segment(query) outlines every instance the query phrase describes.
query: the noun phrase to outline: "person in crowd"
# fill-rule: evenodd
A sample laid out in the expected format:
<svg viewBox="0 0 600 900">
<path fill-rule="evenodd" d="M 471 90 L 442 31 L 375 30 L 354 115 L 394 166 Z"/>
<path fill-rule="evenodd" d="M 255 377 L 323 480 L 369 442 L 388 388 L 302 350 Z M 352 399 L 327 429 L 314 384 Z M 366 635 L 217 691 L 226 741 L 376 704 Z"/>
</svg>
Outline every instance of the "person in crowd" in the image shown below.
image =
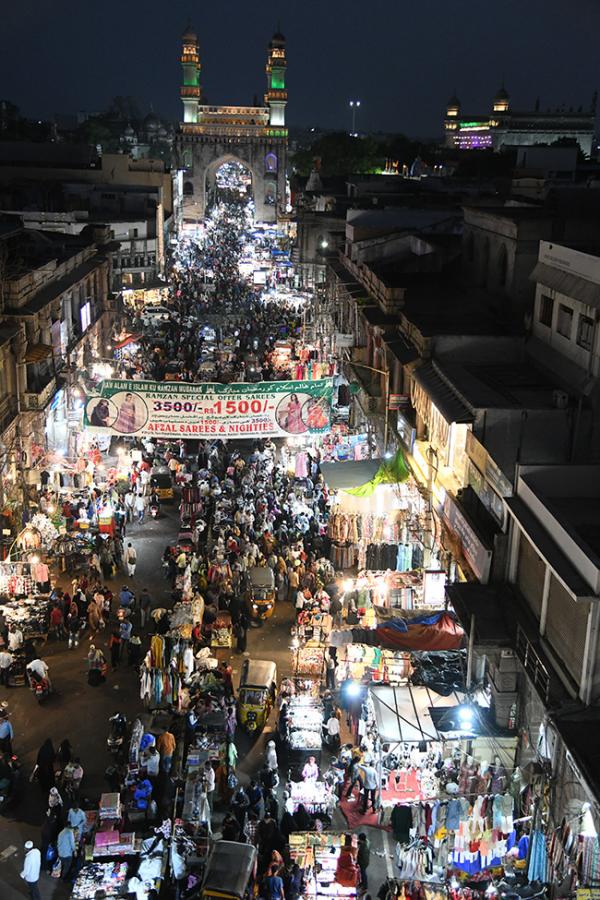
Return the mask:
<svg viewBox="0 0 600 900">
<path fill-rule="evenodd" d="M 71 870 L 74 855 L 76 851 L 76 846 L 73 829 L 68 825 L 66 825 L 59 833 L 57 839 L 57 851 L 61 866 L 61 876 L 63 881 L 68 881 Z"/>
<path fill-rule="evenodd" d="M 110 651 L 111 661 L 111 665 L 113 672 L 117 669 L 119 664 L 121 653 L 121 644 L 120 627 L 115 626 L 112 630 L 108 644 Z"/>
<path fill-rule="evenodd" d="M 39 749 L 36 759 L 36 766 L 34 771 L 41 788 L 44 793 L 49 792 L 50 788 L 54 786 L 55 780 L 55 773 L 54 766 L 56 759 L 56 754 L 51 739 L 47 738 Z"/>
<path fill-rule="evenodd" d="M 24 846 L 25 851 L 23 868 L 19 876 L 26 882 L 29 894 L 30 900 L 41 900 L 39 888 L 39 880 L 41 869 L 41 854 L 39 849 L 35 848 L 32 841 L 27 841 Z"/>
<path fill-rule="evenodd" d="M 3 648 L 0 651 L 0 683 L 7 688 L 11 688 L 10 679 L 11 667 L 13 666 L 14 658 L 12 654 L 7 650 Z"/>
<path fill-rule="evenodd" d="M 361 832 L 358 836 L 357 853 L 356 861 L 360 871 L 360 888 L 366 891 L 368 888 L 368 880 L 367 871 L 370 861 L 370 843 L 365 833 Z"/>
<path fill-rule="evenodd" d="M 361 767 L 363 782 L 363 792 L 362 813 L 366 814 L 367 808 L 370 800 L 373 812 L 376 812 L 376 799 L 379 782 L 377 772 L 374 766 L 370 763 L 363 763 Z"/>
<path fill-rule="evenodd" d="M 303 780 L 306 782 L 317 781 L 319 777 L 319 768 L 316 762 L 316 758 L 314 756 L 310 756 L 303 768 L 302 773 Z"/>
<path fill-rule="evenodd" d="M 125 560 L 127 567 L 127 572 L 129 579 L 134 577 L 137 564 L 137 552 L 133 546 L 131 542 L 129 542 L 125 554 Z"/>
<path fill-rule="evenodd" d="M 173 755 L 176 748 L 176 739 L 170 730 L 166 729 L 158 738 L 156 742 L 156 746 L 161 758 L 161 770 L 168 774 L 171 771 Z"/>
<path fill-rule="evenodd" d="M 344 834 L 344 842 L 337 861 L 334 880 L 343 887 L 355 887 L 359 884 L 360 872 L 357 863 L 357 858 L 358 850 L 351 834 Z"/>
</svg>

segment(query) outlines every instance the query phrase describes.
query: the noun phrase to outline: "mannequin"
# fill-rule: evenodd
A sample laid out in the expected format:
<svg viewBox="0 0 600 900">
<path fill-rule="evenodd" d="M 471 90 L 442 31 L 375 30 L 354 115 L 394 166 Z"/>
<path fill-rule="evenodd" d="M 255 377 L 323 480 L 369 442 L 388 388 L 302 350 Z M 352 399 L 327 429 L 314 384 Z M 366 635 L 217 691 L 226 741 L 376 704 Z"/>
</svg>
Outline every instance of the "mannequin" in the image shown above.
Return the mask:
<svg viewBox="0 0 600 900">
<path fill-rule="evenodd" d="M 499 756 L 495 755 L 490 771 L 491 775 L 490 791 L 494 794 L 501 794 L 505 792 L 508 782 L 508 778 L 506 770 L 502 764 Z"/>
</svg>

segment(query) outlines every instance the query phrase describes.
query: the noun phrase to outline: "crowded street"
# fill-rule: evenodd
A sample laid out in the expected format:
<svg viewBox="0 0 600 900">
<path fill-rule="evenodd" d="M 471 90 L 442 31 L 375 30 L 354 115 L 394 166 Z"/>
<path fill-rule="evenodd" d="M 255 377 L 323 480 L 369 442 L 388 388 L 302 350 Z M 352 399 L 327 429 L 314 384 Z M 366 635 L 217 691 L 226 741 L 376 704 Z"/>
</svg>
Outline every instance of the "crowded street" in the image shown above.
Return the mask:
<svg viewBox="0 0 600 900">
<path fill-rule="evenodd" d="M 235 865 L 242 883 L 230 889 L 239 900 L 251 889 L 269 900 L 340 896 L 429 897 L 446 870 L 476 882 L 517 836 L 513 798 L 508 791 L 514 748 L 510 709 L 497 706 L 493 723 L 488 694 L 471 681 L 464 631 L 444 598 L 448 561 L 431 527 L 431 511 L 399 447 L 394 454 L 373 435 L 372 420 L 348 415 L 352 392 L 330 338 L 311 329 L 315 299 L 294 287 L 286 230 L 255 224 L 244 173 L 229 163 L 215 183 L 211 210 L 201 228 L 172 244 L 167 282 L 157 305 L 132 297 L 113 335 L 112 356 L 82 375 L 81 427 L 70 436 L 66 453 L 47 453 L 40 461 L 41 485 L 34 509 L 2 566 L 3 583 L 0 726 L 4 897 L 19 885 L 18 846 L 40 855 L 40 895 L 93 900 L 115 895 L 194 897 Z M 450 846 L 444 838 L 447 829 L 457 833 Z"/>
<path fill-rule="evenodd" d="M 321 730 L 327 731 L 327 716 L 319 711 L 314 754 L 300 760 L 289 747 L 284 709 L 305 691 L 320 710 L 318 665 L 308 680 L 298 680 L 297 652 L 309 609 L 331 620 L 326 584 L 335 598 L 334 570 L 325 556 L 329 497 L 319 469 L 320 452 L 298 452 L 283 439 L 190 442 L 128 437 L 140 425 L 129 393 L 110 422 L 112 400 L 88 403 L 87 425 L 80 437 L 81 456 L 76 460 L 48 457 L 37 517 L 24 529 L 19 544 L 22 573 L 30 570 L 45 611 L 6 609 L 5 623 L 12 664 L 0 690 L 15 766 L 0 822 L 5 845 L 0 880 L 4 897 L 18 887 L 16 847 L 29 840 L 42 847 L 42 869 L 51 877 L 61 859 L 60 879 L 40 878 L 41 896 L 59 896 L 86 883 L 90 845 L 98 826 L 73 829 L 77 839 L 68 868 L 57 848 L 69 827 L 68 806 L 90 809 L 124 791 L 134 803 L 127 817 L 147 829 L 163 822 L 173 855 L 172 816 L 191 819 L 198 842 L 189 859 L 203 858 L 199 848 L 218 835 L 257 844 L 261 874 L 267 876 L 271 854 L 279 859 L 285 843 L 268 810 L 288 835 L 327 823 L 341 833 L 345 823 L 334 802 L 339 774 L 321 748 Z M 294 292 L 287 283 L 287 258 L 272 229 L 254 229 L 251 208 L 230 189 L 236 171 L 226 172 L 218 190 L 231 200 L 217 203 L 200 240 L 183 240 L 173 248 L 167 302 L 160 310 L 128 308 L 115 339 L 115 357 L 107 372 L 134 382 L 261 382 L 292 379 L 299 385 L 333 374 L 335 367 L 303 342 L 302 319 L 307 297 Z M 328 408 L 319 396 L 300 405 L 294 391 L 278 422 L 303 451 L 302 433 L 328 431 Z M 195 800 L 185 799 L 198 778 L 188 773 L 194 745 L 214 763 L 219 783 L 199 781 Z M 382 859 L 372 865 L 382 881 L 392 868 L 386 833 L 374 837 Z M 175 737 L 155 772 L 146 758 L 163 733 Z M 305 775 L 316 756 L 329 774 L 314 798 L 316 772 Z M 254 660 L 269 670 L 267 683 L 252 681 Z M 266 839 L 247 838 L 249 824 L 264 826 Z M 124 438 L 103 436 L 108 421 Z M 336 726 L 330 756 L 340 745 L 340 726 Z M 238 800 L 249 812 L 227 815 Z M 335 708 L 330 690 L 325 696 L 330 718 Z M 290 795 L 291 779 L 306 791 Z"/>
</svg>

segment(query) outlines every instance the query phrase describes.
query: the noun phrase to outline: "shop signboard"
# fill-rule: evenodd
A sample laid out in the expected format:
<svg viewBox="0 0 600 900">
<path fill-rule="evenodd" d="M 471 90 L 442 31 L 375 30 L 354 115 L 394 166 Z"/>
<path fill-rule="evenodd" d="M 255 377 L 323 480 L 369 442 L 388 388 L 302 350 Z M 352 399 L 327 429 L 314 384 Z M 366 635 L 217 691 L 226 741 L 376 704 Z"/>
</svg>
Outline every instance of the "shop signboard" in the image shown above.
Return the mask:
<svg viewBox="0 0 600 900">
<path fill-rule="evenodd" d="M 335 333 L 335 345 L 338 349 L 341 348 L 352 348 L 354 345 L 354 333 Z"/>
<path fill-rule="evenodd" d="M 405 410 L 409 407 L 410 398 L 408 394 L 398 393 L 389 393 L 388 406 L 389 410 Z"/>
<path fill-rule="evenodd" d="M 397 417 L 397 431 L 400 438 L 409 453 L 413 453 L 416 436 L 416 429 L 401 412 L 398 412 Z"/>
<path fill-rule="evenodd" d="M 100 382 L 98 392 L 86 401 L 84 425 L 98 434 L 170 436 L 183 438 L 219 437 L 231 439 L 243 439 L 249 436 L 280 437 L 328 433 L 331 429 L 331 408 L 334 380 L 328 378 L 311 381 L 293 381 L 224 384 L 204 383 L 161 382 L 109 379 Z"/>
<path fill-rule="evenodd" d="M 492 551 L 486 548 L 475 532 L 458 506 L 448 493 L 446 495 L 443 506 L 443 517 L 450 529 L 460 541 L 464 557 L 480 582 L 484 584 L 488 581 L 491 563 Z"/>
<path fill-rule="evenodd" d="M 445 598 L 446 572 L 442 570 L 425 570 L 423 574 L 423 601 L 425 605 L 439 609 L 445 607 Z"/>
</svg>

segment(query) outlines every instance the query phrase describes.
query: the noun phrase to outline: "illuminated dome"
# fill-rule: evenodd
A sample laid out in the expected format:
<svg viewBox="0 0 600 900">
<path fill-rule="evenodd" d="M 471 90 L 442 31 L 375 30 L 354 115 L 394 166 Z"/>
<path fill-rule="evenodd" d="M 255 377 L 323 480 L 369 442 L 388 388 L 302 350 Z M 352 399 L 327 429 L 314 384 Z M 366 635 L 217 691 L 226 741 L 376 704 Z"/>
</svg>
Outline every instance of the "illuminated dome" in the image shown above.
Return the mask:
<svg viewBox="0 0 600 900">
<path fill-rule="evenodd" d="M 192 28 L 189 22 L 182 36 L 182 41 L 186 42 L 193 43 L 198 41 L 197 35 Z"/>
</svg>

